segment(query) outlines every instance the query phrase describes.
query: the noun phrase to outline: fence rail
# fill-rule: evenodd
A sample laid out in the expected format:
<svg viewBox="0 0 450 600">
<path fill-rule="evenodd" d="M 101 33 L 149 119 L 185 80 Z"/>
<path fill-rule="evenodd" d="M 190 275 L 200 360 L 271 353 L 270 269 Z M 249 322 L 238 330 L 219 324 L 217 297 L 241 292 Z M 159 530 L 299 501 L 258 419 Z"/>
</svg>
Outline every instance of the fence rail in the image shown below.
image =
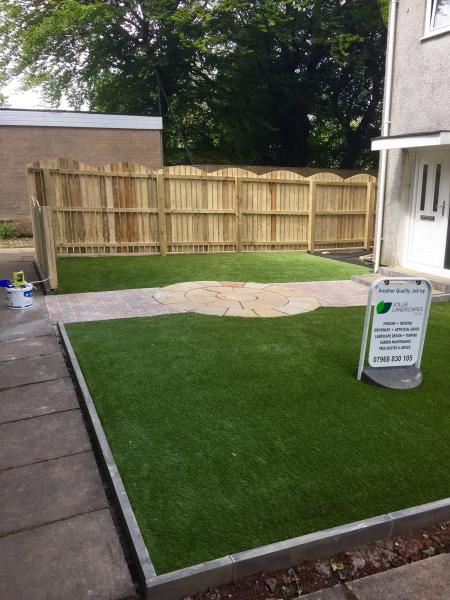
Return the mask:
<svg viewBox="0 0 450 600">
<path fill-rule="evenodd" d="M 95 167 L 65 159 L 33 163 L 28 168 L 28 176 L 33 223 L 41 266 L 48 271 L 53 268 L 54 256 L 71 255 L 154 254 L 304 250 L 362 248 L 369 249 L 373 242 L 376 177 L 369 174 L 357 174 L 345 180 L 333 173 L 319 173 L 306 177 L 289 170 L 279 170 L 261 174 L 237 167 L 218 169 L 212 172 L 189 166 L 168 167 L 155 172 L 140 165 L 125 163 Z M 57 285 L 55 269 L 52 288 Z"/>
</svg>

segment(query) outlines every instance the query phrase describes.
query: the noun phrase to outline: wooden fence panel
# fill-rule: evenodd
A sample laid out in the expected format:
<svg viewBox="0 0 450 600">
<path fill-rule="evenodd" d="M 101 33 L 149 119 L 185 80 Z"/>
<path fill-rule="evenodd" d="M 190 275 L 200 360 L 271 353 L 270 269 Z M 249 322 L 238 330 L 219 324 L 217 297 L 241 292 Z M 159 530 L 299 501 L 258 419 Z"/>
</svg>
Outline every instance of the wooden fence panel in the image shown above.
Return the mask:
<svg viewBox="0 0 450 600">
<path fill-rule="evenodd" d="M 373 241 L 375 197 L 377 181 L 373 175 L 359 174 L 346 179 L 332 173 L 316 173 L 308 177 L 289 170 L 253 171 L 240 167 L 228 167 L 214 171 L 183 165 L 153 171 L 143 166 L 129 163 L 112 164 L 96 167 L 72 160 L 60 159 L 32 164 L 28 169 L 31 196 L 39 207 L 47 207 L 53 224 L 54 243 L 57 255 L 160 254 L 288 250 L 309 250 L 351 248 L 369 248 Z M 39 212 L 34 207 L 36 222 Z"/>
<path fill-rule="evenodd" d="M 310 182 L 304 178 L 294 173 L 287 172 L 288 177 L 284 178 L 284 172 L 273 172 L 270 178 L 261 176 L 256 179 L 244 179 L 242 203 L 245 236 L 243 242 L 246 250 L 271 250 L 275 249 L 302 250 L 306 249 L 307 236 L 308 197 Z"/>
<path fill-rule="evenodd" d="M 47 184 L 44 203 L 52 206 L 55 222 L 55 242 L 59 254 L 159 253 L 158 202 L 155 173 L 145 167 L 124 163 L 97 168 L 81 163 L 61 159 L 55 164 L 45 163 L 45 169 L 39 162 L 29 169 L 29 175 L 37 181 L 41 179 Z"/>
<path fill-rule="evenodd" d="M 48 282 L 51 289 L 56 289 L 58 285 L 56 263 L 56 257 L 54 237 L 54 227 L 52 209 L 46 206 L 41 206 L 37 201 L 35 196 L 31 196 L 30 205 L 36 256 L 40 271 L 44 279 L 48 279 Z"/>
</svg>

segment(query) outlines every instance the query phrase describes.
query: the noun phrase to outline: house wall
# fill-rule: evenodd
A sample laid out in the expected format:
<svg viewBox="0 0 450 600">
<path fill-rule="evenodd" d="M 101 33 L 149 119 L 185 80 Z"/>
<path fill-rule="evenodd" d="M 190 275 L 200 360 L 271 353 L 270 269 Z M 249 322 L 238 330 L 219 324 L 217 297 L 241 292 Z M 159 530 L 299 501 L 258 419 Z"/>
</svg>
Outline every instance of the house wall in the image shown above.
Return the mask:
<svg viewBox="0 0 450 600">
<path fill-rule="evenodd" d="M 427 4 L 427 0 L 399 0 L 396 36 L 390 135 L 402 135 L 411 133 L 450 130 L 450 32 L 424 39 Z M 401 249 L 407 235 L 407 216 L 410 210 L 411 196 L 409 181 L 413 153 L 407 151 L 391 150 L 388 154 L 388 165 L 381 262 L 393 266 L 398 265 L 401 258 Z"/>
<path fill-rule="evenodd" d="M 161 130 L 143 129 L 114 129 L 66 127 L 0 126 L 0 220 L 12 219 L 18 230 L 24 232 L 30 228 L 30 219 L 27 188 L 26 165 L 36 161 L 61 157 L 81 161 L 95 166 L 113 162 L 134 162 L 153 168 L 161 168 L 163 161 Z"/>
</svg>

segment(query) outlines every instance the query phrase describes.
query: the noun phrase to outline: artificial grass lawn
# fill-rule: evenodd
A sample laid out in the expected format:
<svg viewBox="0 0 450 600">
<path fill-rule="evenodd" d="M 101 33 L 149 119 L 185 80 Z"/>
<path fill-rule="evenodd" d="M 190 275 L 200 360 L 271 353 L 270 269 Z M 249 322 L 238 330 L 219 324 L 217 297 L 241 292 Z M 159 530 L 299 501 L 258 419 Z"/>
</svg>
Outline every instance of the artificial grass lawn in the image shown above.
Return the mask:
<svg viewBox="0 0 450 600">
<path fill-rule="evenodd" d="M 353 275 L 370 273 L 369 269 L 363 266 L 349 264 L 302 253 L 232 253 L 228 254 L 193 255 L 104 257 L 93 258 L 87 257 L 59 258 L 57 264 L 59 284 L 57 293 L 69 293 L 163 286 L 184 281 L 209 280 L 254 281 L 262 283 L 349 279 Z"/>
<path fill-rule="evenodd" d="M 424 384 L 417 390 L 400 392 L 377 388 L 356 381 L 355 376 L 364 312 L 363 308 L 323 309 L 299 316 L 273 319 L 240 319 L 188 314 L 74 324 L 67 326 L 152 559 L 160 573 L 294 536 L 450 496 L 450 380 L 449 375 L 450 303 L 432 306 L 423 364 Z"/>
</svg>

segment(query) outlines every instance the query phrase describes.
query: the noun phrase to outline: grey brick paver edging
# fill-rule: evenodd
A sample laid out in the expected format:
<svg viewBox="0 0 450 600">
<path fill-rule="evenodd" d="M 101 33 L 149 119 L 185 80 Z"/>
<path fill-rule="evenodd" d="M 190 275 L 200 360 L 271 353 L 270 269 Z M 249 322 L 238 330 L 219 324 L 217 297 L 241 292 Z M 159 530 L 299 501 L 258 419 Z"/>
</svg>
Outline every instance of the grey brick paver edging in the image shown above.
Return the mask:
<svg viewBox="0 0 450 600">
<path fill-rule="evenodd" d="M 248 575 L 263 571 L 269 572 L 294 566 L 304 561 L 324 558 L 357 547 L 433 525 L 450 519 L 450 498 L 440 500 L 320 531 L 237 553 L 161 575 L 157 575 L 146 547 L 91 396 L 63 323 L 58 323 L 66 355 L 70 364 L 80 398 L 93 431 L 98 452 L 112 487 L 117 504 L 135 559 L 141 586 L 147 600 L 177 600 L 214 587 L 232 583 Z"/>
</svg>

